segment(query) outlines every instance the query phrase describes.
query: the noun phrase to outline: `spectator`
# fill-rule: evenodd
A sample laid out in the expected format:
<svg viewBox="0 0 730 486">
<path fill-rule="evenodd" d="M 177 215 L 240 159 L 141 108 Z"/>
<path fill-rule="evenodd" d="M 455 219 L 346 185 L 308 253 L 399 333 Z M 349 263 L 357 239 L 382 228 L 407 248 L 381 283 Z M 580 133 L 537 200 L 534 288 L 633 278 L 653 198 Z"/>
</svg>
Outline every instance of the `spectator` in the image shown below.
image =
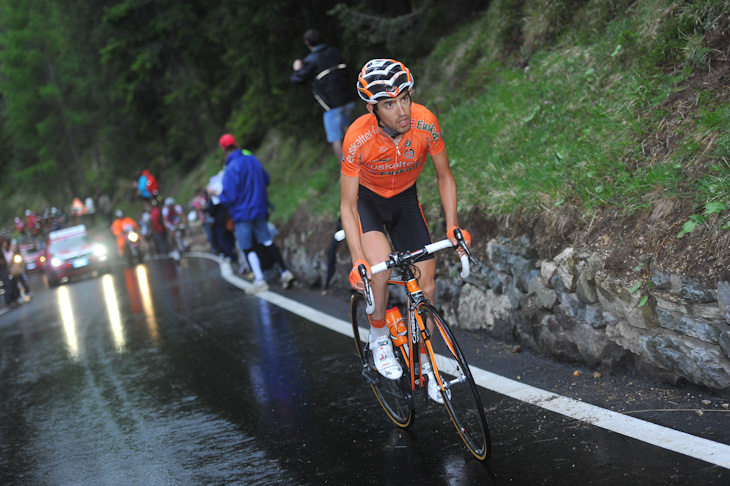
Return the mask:
<svg viewBox="0 0 730 486">
<path fill-rule="evenodd" d="M 202 187 L 197 189 L 196 194 L 190 202 L 190 206 L 195 212 L 196 216 L 204 230 L 212 251 L 218 255 L 217 246 L 213 234 L 213 228 L 212 226 L 213 218 L 209 216 L 206 210 L 209 198 L 206 190 Z"/>
<path fill-rule="evenodd" d="M 350 116 L 354 106 L 354 102 L 351 97 L 351 86 L 345 73 L 346 65 L 338 50 L 321 42 L 320 34 L 317 30 L 311 29 L 304 34 L 304 42 L 311 53 L 302 61 L 298 59 L 294 61 L 291 82 L 300 83 L 311 79 L 313 95 L 324 111 L 323 119 L 327 140 L 332 146 L 333 152 L 337 160 L 342 160 L 342 144 L 345 133 L 350 124 Z M 330 281 L 334 272 L 334 260 L 339 242 L 333 238 L 328 249 L 328 269 L 324 289 L 328 289 Z M 341 229 L 339 219 L 336 228 Z"/>
<path fill-rule="evenodd" d="M 6 304 L 13 307 L 18 305 L 19 291 L 18 282 L 13 277 L 11 269 L 13 262 L 13 252 L 10 248 L 10 241 L 4 237 L 0 237 L 0 279 L 2 279 L 4 291 L 4 296 Z"/>
<path fill-rule="evenodd" d="M 98 211 L 102 218 L 104 224 L 111 225 L 112 221 L 112 206 L 110 196 L 105 192 L 102 191 L 98 193 L 97 202 Z"/>
<path fill-rule="evenodd" d="M 280 266 L 282 287 L 289 288 L 294 278 L 293 274 L 287 269 L 280 252 L 274 243 L 268 227 L 268 217 L 269 203 L 267 195 L 267 187 L 270 181 L 269 174 L 265 171 L 256 157 L 249 152 L 244 153 L 238 146 L 234 136 L 226 134 L 219 139 L 219 145 L 226 155 L 223 182 L 223 189 L 219 196 L 222 204 L 227 208 L 235 227 L 236 239 L 254 274 L 254 285 L 246 292 L 252 294 L 268 290 L 268 286 L 264 277 L 260 262 L 264 255 Z M 262 244 L 261 250 L 254 250 L 255 241 Z"/>
<path fill-rule="evenodd" d="M 38 217 L 34 212 L 29 209 L 28 208 L 25 212 L 27 223 L 26 227 L 32 239 L 34 240 L 40 236 L 41 232 L 41 223 Z"/>
<path fill-rule="evenodd" d="M 167 234 L 162 213 L 162 209 L 156 197 L 153 197 L 150 202 L 151 203 L 150 216 L 151 225 L 153 240 L 157 254 L 169 254 L 169 246 L 167 240 Z"/>
<path fill-rule="evenodd" d="M 9 271 L 18 286 L 18 290 L 19 292 L 21 287 L 26 300 L 30 300 L 32 296 L 26 271 L 25 263 L 22 259 L 22 253 L 21 253 L 18 241 L 12 240 L 9 247 L 12 252 L 13 261 L 9 265 Z M 23 297 L 19 295 L 18 302 L 22 301 Z M 16 255 L 20 257 L 20 260 L 15 260 Z"/>
<path fill-rule="evenodd" d="M 149 200 L 153 197 L 158 196 L 158 185 L 155 177 L 146 169 L 145 169 L 140 172 L 137 182 L 137 194 L 145 200 Z"/>
<path fill-rule="evenodd" d="M 293 72 L 289 80 L 294 83 L 302 83 L 310 80 L 314 97 L 324 112 L 323 119 L 327 140 L 332 145 L 333 153 L 339 161 L 342 157 L 342 143 L 344 134 L 350 123 L 350 115 L 355 105 L 352 95 L 351 84 L 348 80 L 345 71 L 346 65 L 339 51 L 335 48 L 322 43 L 319 32 L 311 28 L 304 35 L 304 42 L 311 53 L 302 60 L 297 58 L 293 64 Z"/>
<path fill-rule="evenodd" d="M 154 245 L 153 238 L 151 220 L 150 210 L 151 206 L 147 201 L 143 205 L 143 211 L 140 219 L 138 223 L 140 229 L 140 233 L 142 237 L 142 240 L 145 244 L 145 251 L 149 254 L 153 254 L 152 249 Z"/>
<path fill-rule="evenodd" d="M 19 217 L 15 217 L 14 219 L 16 230 L 18 234 L 20 239 L 22 240 L 25 238 L 26 234 L 26 225 L 25 221 L 21 218 Z"/>
<path fill-rule="evenodd" d="M 214 250 L 221 258 L 227 258 L 232 262 L 238 261 L 238 257 L 235 250 L 235 237 L 232 231 L 227 227 L 228 215 L 228 211 L 221 202 L 219 196 L 223 189 L 223 179 L 224 169 L 223 169 L 210 178 L 207 190 L 208 198 L 206 208 L 206 213 L 211 221 L 213 239 L 215 243 Z"/>
</svg>

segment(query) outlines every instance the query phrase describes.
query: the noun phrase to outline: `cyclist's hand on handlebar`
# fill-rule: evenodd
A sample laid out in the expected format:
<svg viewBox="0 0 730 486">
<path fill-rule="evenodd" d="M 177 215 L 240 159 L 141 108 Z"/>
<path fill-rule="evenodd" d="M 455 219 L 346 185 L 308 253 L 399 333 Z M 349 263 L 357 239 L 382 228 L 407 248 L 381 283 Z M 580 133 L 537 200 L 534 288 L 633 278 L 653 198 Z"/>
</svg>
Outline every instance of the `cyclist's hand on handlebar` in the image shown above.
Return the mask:
<svg viewBox="0 0 730 486">
<path fill-rule="evenodd" d="M 447 238 L 457 247 L 457 251 L 460 256 L 465 254 L 465 250 L 458 245 L 457 239 L 455 235 L 455 230 L 459 229 L 461 233 L 465 243 L 467 247 L 470 247 L 471 241 L 471 236 L 469 232 L 456 226 L 453 226 L 448 229 L 447 234 Z"/>
<path fill-rule="evenodd" d="M 367 273 L 367 278 L 371 278 L 372 274 L 370 265 L 364 259 L 360 259 L 353 263 L 353 267 L 349 275 L 349 281 L 353 289 L 360 291 L 365 291 L 365 285 L 363 281 L 359 271 L 359 267 L 361 264 L 364 265 Z"/>
</svg>

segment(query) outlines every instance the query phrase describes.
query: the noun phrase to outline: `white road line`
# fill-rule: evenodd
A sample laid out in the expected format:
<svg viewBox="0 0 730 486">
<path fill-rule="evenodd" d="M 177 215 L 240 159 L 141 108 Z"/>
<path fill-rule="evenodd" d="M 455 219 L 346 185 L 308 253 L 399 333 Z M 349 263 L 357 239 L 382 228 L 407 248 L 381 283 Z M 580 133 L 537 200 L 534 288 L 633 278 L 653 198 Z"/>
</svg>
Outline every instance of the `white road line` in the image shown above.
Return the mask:
<svg viewBox="0 0 730 486">
<path fill-rule="evenodd" d="M 518 381 L 512 380 L 476 367 L 470 366 L 475 382 L 481 387 L 545 409 L 661 448 L 704 461 L 730 470 L 730 446 L 699 437 L 605 409 L 537 388 Z M 334 317 L 271 291 L 258 294 L 258 297 L 322 326 L 352 338 L 352 323 Z M 222 276 L 231 284 L 239 288 L 244 289 L 252 285 L 234 275 L 229 264 L 224 262 L 221 265 Z M 190 254 L 212 259 L 221 262 L 218 258 L 205 254 Z"/>
</svg>

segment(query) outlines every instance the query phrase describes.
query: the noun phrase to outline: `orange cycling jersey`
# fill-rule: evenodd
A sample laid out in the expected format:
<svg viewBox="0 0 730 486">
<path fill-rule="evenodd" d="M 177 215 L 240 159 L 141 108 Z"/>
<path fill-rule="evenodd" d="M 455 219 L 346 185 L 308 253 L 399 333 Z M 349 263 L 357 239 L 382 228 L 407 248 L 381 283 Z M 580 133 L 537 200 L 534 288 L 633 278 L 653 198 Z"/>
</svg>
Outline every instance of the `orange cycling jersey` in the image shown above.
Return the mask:
<svg viewBox="0 0 730 486">
<path fill-rule="evenodd" d="M 443 150 L 444 146 L 438 121 L 435 115 L 423 105 L 411 103 L 411 129 L 402 136 L 397 145 L 391 137 L 381 131 L 374 115 L 368 113 L 355 120 L 348 130 L 343 143 L 343 154 L 342 173 L 347 176 L 360 178 L 359 183 L 382 197 L 389 198 L 400 193 L 413 186 L 422 171 L 427 155 L 437 155 Z"/>
</svg>

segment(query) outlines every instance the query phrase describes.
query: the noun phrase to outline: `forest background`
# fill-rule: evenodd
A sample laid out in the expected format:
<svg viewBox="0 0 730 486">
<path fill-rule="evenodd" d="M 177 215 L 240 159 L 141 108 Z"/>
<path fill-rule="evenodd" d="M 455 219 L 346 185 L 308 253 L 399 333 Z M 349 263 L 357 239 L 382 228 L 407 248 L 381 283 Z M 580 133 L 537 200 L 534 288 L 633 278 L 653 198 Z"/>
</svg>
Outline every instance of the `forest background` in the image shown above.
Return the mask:
<svg viewBox="0 0 730 486">
<path fill-rule="evenodd" d="M 184 202 L 221 167 L 222 157 L 215 143 L 222 132 L 235 133 L 242 145 L 256 152 L 273 177 L 270 193 L 276 222 L 287 223 L 300 208 L 331 221 L 338 211 L 338 162 L 325 142 L 320 112 L 307 88 L 289 84 L 292 61 L 307 54 L 301 35 L 309 28 L 319 28 L 326 42 L 341 49 L 353 75 L 371 57 L 395 57 L 410 67 L 416 79 L 414 98 L 438 114 L 460 191 L 460 211 L 491 232 L 529 233 L 541 251 L 552 254 L 570 241 L 613 253 L 618 271 L 641 272 L 645 263 L 663 264 L 667 270 L 696 274 L 709 281 L 723 278 L 729 263 L 730 105 L 728 68 L 730 5 L 723 0 L 352 0 L 271 1 L 67 0 L 0 0 L 0 219 L 4 228 L 27 208 L 68 207 L 72 198 L 107 191 L 119 208 L 135 209 L 129 189 L 139 170 L 146 168 L 156 174 L 163 193 Z M 429 168 L 419 187 L 426 212 L 437 222 L 440 206 Z M 619 251 L 629 239 L 637 243 L 627 253 Z"/>
</svg>

